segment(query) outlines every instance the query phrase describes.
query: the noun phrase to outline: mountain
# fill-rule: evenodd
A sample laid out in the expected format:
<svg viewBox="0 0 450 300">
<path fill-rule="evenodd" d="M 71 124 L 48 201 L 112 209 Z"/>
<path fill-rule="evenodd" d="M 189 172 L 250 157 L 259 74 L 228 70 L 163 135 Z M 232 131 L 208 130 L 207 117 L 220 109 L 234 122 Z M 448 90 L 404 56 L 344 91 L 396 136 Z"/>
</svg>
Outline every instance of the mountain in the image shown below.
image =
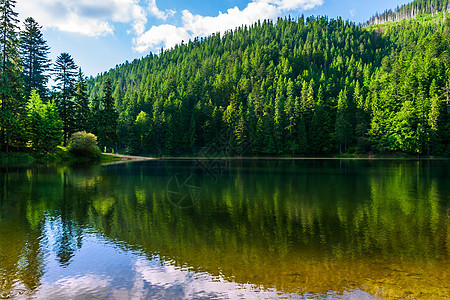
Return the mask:
<svg viewBox="0 0 450 300">
<path fill-rule="evenodd" d="M 116 107 L 119 114 L 118 131 L 120 151 L 133 154 L 191 154 L 211 156 L 264 155 L 330 155 L 340 153 L 378 153 L 401 152 L 412 154 L 437 155 L 450 155 L 449 95 L 450 75 L 449 53 L 450 47 L 450 20 L 441 9 L 449 6 L 447 1 L 419 1 L 375 17 L 363 26 L 339 19 L 335 20 L 324 17 L 290 18 L 259 22 L 250 27 L 244 26 L 228 32 L 190 41 L 156 55 L 150 54 L 144 58 L 121 65 L 87 82 L 91 99 L 101 97 L 106 78 L 111 79 Z"/>
</svg>

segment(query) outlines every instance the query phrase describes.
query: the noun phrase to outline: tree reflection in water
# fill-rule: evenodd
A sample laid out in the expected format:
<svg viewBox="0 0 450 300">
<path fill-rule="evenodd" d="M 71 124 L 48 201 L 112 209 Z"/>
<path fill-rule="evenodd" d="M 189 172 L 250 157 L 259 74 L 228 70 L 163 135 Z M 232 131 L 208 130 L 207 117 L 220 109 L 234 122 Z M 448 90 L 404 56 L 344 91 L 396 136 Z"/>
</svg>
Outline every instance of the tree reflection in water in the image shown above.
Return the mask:
<svg viewBox="0 0 450 300">
<path fill-rule="evenodd" d="M 0 175 L 0 221 L 1 289 L 3 296 L 25 290 L 29 295 L 46 289 L 42 281 L 51 271 L 50 259 L 55 259 L 61 267 L 70 269 L 79 251 L 84 252 L 86 235 L 102 237 L 127 253 L 144 256 L 148 262 L 157 260 L 178 270 L 184 269 L 190 274 L 207 274 L 233 284 L 247 284 L 284 293 L 323 294 L 332 291 L 341 294 L 350 290 L 362 290 L 381 297 L 412 296 L 447 297 L 450 242 L 448 211 L 449 207 L 448 162 L 368 161 L 249 161 L 231 162 L 215 184 L 188 162 L 157 161 L 87 168 L 34 167 L 3 170 Z M 188 209 L 177 208 L 167 197 L 167 183 L 177 174 L 192 174 L 193 185 L 201 188 L 196 205 Z M 140 289 L 156 291 L 154 286 L 141 286 Z M 95 270 L 96 261 L 91 259 L 89 269 Z M 114 255 L 110 254 L 110 263 L 114 265 Z M 114 267 L 112 273 L 122 271 Z"/>
</svg>

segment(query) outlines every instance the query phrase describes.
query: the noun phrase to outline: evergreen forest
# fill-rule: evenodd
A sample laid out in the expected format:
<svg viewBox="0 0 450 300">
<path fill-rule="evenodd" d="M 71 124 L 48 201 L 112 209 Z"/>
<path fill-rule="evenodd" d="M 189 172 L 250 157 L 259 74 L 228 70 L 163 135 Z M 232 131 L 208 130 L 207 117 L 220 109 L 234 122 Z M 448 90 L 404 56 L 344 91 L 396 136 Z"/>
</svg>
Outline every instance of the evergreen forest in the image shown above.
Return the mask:
<svg viewBox="0 0 450 300">
<path fill-rule="evenodd" d="M 276 21 L 264 20 L 226 32 L 182 42 L 173 48 L 122 64 L 94 78 L 87 79 L 68 53 L 62 53 L 53 64 L 48 59 L 49 48 L 41 33 L 41 27 L 31 18 L 26 19 L 22 32 L 18 26 L 17 15 L 14 11 L 15 0 L 0 0 L 0 48 L 1 52 L 0 105 L 0 151 L 25 151 L 50 152 L 59 144 L 66 145 L 71 134 L 80 131 L 95 133 L 102 149 L 130 154 L 152 155 L 293 156 L 326 156 L 342 154 L 379 154 L 402 153 L 413 155 L 450 156 L 450 7 L 447 0 L 420 0 L 376 16 L 364 24 L 324 17 L 280 18 Z M 48 80 L 52 75 L 57 86 L 49 89 Z"/>
</svg>

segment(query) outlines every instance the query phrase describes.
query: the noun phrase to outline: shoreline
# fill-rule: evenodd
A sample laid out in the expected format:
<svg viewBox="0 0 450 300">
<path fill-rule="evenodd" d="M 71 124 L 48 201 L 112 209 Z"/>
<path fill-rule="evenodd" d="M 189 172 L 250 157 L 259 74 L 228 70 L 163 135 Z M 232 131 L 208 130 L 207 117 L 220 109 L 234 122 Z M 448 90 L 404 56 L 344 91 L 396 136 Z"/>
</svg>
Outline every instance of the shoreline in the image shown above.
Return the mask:
<svg viewBox="0 0 450 300">
<path fill-rule="evenodd" d="M 306 160 L 365 160 L 369 161 L 382 160 L 393 160 L 416 161 L 446 161 L 450 160 L 450 158 L 446 157 L 410 157 L 406 156 L 404 157 L 391 157 L 387 156 L 383 157 L 272 157 L 268 156 L 260 157 L 251 156 L 233 157 L 223 157 L 187 156 L 183 157 L 183 156 L 152 157 L 138 156 L 118 154 L 102 153 L 113 158 L 117 158 L 117 162 L 128 162 L 143 161 L 160 160 L 158 161 L 167 160 L 184 160 L 188 161 L 193 160 Z"/>
<path fill-rule="evenodd" d="M 120 154 L 102 153 L 102 157 L 99 162 L 92 162 L 92 164 L 99 164 L 104 166 L 109 165 L 133 162 L 154 161 L 208 161 L 215 160 L 244 161 L 315 161 L 387 161 L 450 161 L 450 157 L 431 157 L 427 156 L 423 157 L 411 156 L 380 156 L 357 156 L 353 157 L 349 156 L 337 157 L 288 157 L 284 156 L 278 157 L 263 156 L 259 157 L 255 156 L 216 157 L 212 156 L 208 157 L 202 156 L 167 156 L 157 157 L 139 156 Z M 0 165 L 31 165 L 35 163 L 43 163 L 32 156 L 26 153 L 10 153 L 8 154 L 0 153 Z M 42 162 L 45 163 L 63 163 L 65 161 L 49 159 Z"/>
<path fill-rule="evenodd" d="M 106 153 L 102 153 L 103 156 L 107 156 L 113 159 L 116 159 L 116 161 L 110 162 L 107 163 L 111 163 L 124 162 L 137 161 L 141 161 L 156 160 L 157 158 L 148 157 L 138 156 L 126 155 L 120 154 Z"/>
</svg>

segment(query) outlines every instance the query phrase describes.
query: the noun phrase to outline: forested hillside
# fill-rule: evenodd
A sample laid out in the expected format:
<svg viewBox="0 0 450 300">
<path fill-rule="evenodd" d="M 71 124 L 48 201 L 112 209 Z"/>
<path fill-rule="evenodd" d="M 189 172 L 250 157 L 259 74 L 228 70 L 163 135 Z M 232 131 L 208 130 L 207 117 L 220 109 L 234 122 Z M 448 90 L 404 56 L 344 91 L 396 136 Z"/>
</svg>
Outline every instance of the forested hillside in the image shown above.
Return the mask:
<svg viewBox="0 0 450 300">
<path fill-rule="evenodd" d="M 314 18 L 280 19 L 275 23 L 266 21 L 247 27 L 182 44 L 169 51 L 124 64 L 90 81 L 88 87 L 91 97 L 102 96 L 103 82 L 111 77 L 117 109 L 119 113 L 118 132 L 121 150 L 130 153 L 172 154 L 197 153 L 218 140 L 222 142 L 221 151 L 227 154 L 278 155 L 317 155 L 341 153 L 400 152 L 415 154 L 441 155 L 449 153 L 449 94 L 450 66 L 449 62 L 450 20 L 443 21 L 442 14 L 431 22 L 400 21 L 395 27 L 365 27 L 341 20 L 330 20 L 325 17 Z M 418 0 L 414 5 L 423 5 Z"/>
<path fill-rule="evenodd" d="M 321 17 L 281 18 L 276 21 L 262 21 L 224 33 L 184 42 L 172 49 L 118 66 L 108 72 L 87 81 L 69 53 L 61 53 L 53 65 L 48 58 L 49 49 L 39 26 L 33 18 L 27 18 L 20 30 L 14 0 L 3 0 L 0 4 L 0 151 L 33 151 L 37 153 L 52 153 L 59 144 L 67 145 L 71 135 L 78 131 L 91 132 L 98 136 L 100 148 L 134 154 L 167 155 L 280 155 L 313 156 L 346 153 L 402 153 L 426 155 L 450 155 L 450 19 L 447 0 L 420 0 L 374 18 L 365 25 Z M 56 84 L 52 91 L 47 87 L 51 73 Z"/>
<path fill-rule="evenodd" d="M 413 2 L 399 7 L 394 10 L 390 9 L 381 14 L 378 13 L 367 22 L 366 25 L 372 25 L 385 24 L 385 23 L 411 19 L 419 17 L 428 14 L 433 17 L 441 13 L 443 14 L 444 20 L 447 12 L 450 11 L 450 4 L 448 0 L 417 0 Z"/>
</svg>

